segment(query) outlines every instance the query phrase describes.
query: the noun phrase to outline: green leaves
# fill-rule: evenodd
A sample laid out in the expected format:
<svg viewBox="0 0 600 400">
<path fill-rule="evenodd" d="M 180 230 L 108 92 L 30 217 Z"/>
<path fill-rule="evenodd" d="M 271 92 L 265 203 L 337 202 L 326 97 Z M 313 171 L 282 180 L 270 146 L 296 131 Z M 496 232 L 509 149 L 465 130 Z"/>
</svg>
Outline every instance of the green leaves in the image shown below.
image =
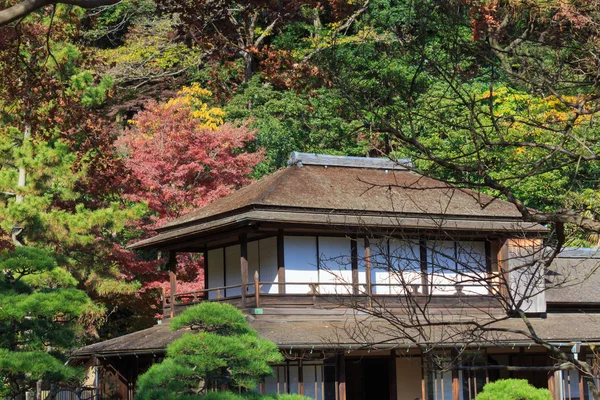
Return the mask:
<svg viewBox="0 0 600 400">
<path fill-rule="evenodd" d="M 60 354 L 74 347 L 76 338 L 88 327 L 90 322 L 103 313 L 103 309 L 95 304 L 84 292 L 75 288 L 76 282 L 68 272 L 58 267 L 56 261 L 50 252 L 44 249 L 29 247 L 19 247 L 0 252 L 0 379 L 8 384 L 0 387 L 0 396 L 17 394 L 34 385 L 38 379 L 50 379 L 56 381 L 66 381 L 79 377 L 79 372 L 65 365 Z"/>
<path fill-rule="evenodd" d="M 282 357 L 274 343 L 259 337 L 248 325 L 241 311 L 228 304 L 205 302 L 189 308 L 171 321 L 171 329 L 175 330 L 184 327 L 203 330 L 198 333 L 186 333 L 167 347 L 167 357 L 162 363 L 152 366 L 138 381 L 138 399 L 160 399 L 166 394 L 178 396 L 204 393 L 209 388 L 216 388 L 225 385 L 234 390 L 240 389 L 251 390 L 265 377 L 273 373 L 270 365 L 283 361 Z"/>
<path fill-rule="evenodd" d="M 485 385 L 482 392 L 476 396 L 475 400 L 552 400 L 552 396 L 549 390 L 545 389 L 539 389 L 529 384 L 527 380 L 523 379 L 502 379 L 495 382 L 489 383 Z"/>
<path fill-rule="evenodd" d="M 241 311 L 231 305 L 209 302 L 203 302 L 197 306 L 189 308 L 179 315 L 174 318 L 170 324 L 170 330 L 177 330 L 186 327 L 201 331 L 214 333 L 220 335 L 236 335 L 248 333 L 250 331 L 247 323 Z"/>
<path fill-rule="evenodd" d="M 80 380 L 83 376 L 82 371 L 72 367 L 66 366 L 59 360 L 50 354 L 42 351 L 18 352 L 13 352 L 0 348 L 0 379 L 4 382 L 18 382 L 22 384 L 26 382 L 35 382 L 40 379 L 66 382 Z M 10 397 L 15 394 L 10 385 L 0 385 L 0 396 L 6 396 Z"/>
</svg>

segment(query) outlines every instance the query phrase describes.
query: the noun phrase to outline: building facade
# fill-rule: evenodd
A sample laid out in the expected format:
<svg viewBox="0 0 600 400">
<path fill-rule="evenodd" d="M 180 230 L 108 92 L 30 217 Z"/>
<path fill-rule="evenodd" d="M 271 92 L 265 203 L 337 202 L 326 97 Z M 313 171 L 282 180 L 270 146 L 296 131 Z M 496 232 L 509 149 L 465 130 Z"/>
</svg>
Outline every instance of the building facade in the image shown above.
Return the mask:
<svg viewBox="0 0 600 400">
<path fill-rule="evenodd" d="M 79 349 L 72 358 L 88 365 L 96 386 L 114 386 L 122 399 L 132 396 L 136 377 L 163 356 L 166 345 L 183 333 L 168 330 L 169 319 L 186 307 L 204 301 L 227 301 L 244 311 L 252 328 L 278 345 L 286 361 L 255 390 L 267 393 L 298 393 L 321 400 L 396 399 L 472 400 L 490 380 L 512 377 L 527 379 L 536 386 L 549 388 L 556 399 L 591 399 L 586 380 L 593 379 L 554 359 L 543 342 L 595 364 L 594 344 L 600 341 L 598 279 L 594 276 L 598 260 L 592 250 L 564 251 L 547 267 L 548 251 L 542 244 L 548 228 L 523 221 L 513 204 L 413 173 L 407 161 L 293 153 L 287 168 L 160 228 L 156 236 L 134 244 L 132 248 L 168 251 L 173 263 L 178 252 L 195 252 L 204 254 L 205 289 L 192 293 L 177 293 L 177 276 L 171 271 L 171 292 L 163 294 L 163 322 L 153 328 Z"/>
</svg>

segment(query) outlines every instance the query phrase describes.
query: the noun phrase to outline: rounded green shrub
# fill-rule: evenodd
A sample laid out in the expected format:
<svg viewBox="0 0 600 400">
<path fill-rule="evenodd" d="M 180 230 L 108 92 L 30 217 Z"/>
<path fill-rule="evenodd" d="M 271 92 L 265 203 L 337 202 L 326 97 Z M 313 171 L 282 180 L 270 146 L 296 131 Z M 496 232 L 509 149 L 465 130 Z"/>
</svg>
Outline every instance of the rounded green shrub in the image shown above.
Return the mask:
<svg viewBox="0 0 600 400">
<path fill-rule="evenodd" d="M 485 385 L 482 392 L 478 394 L 475 400 L 552 400 L 552 396 L 550 391 L 546 389 L 539 389 L 529 384 L 527 380 L 521 379 L 503 379 Z"/>
</svg>

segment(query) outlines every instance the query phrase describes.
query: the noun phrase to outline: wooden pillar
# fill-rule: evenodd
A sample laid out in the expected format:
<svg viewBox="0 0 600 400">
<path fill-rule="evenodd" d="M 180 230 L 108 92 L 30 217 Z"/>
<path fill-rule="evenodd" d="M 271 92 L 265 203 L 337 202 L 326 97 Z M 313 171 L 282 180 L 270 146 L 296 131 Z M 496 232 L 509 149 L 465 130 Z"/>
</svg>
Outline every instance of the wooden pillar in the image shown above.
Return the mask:
<svg viewBox="0 0 600 400">
<path fill-rule="evenodd" d="M 258 271 L 255 271 L 254 276 L 254 283 L 255 303 L 255 308 L 260 308 L 260 290 L 259 275 Z"/>
<path fill-rule="evenodd" d="M 551 371 L 548 375 L 548 389 L 551 393 L 552 397 L 553 400 L 558 400 L 557 397 L 555 382 L 555 373 Z M 582 392 L 581 392 L 579 393 L 584 393 Z"/>
<path fill-rule="evenodd" d="M 458 370 L 453 368 L 452 373 L 452 400 L 460 400 L 460 386 Z"/>
<path fill-rule="evenodd" d="M 278 276 L 278 294 L 285 294 L 285 269 L 284 246 L 284 239 L 283 230 L 279 229 L 277 237 L 277 254 Z"/>
<path fill-rule="evenodd" d="M 175 315 L 175 299 L 177 287 L 176 269 L 177 261 L 176 256 L 176 252 L 172 251 L 169 254 L 169 259 L 168 264 L 169 270 L 170 292 L 170 316 L 172 319 Z"/>
<path fill-rule="evenodd" d="M 390 395 L 389 400 L 397 400 L 397 373 L 396 368 L 397 364 L 396 355 L 396 350 L 391 350 L 390 354 L 389 367 L 389 384 L 390 382 L 389 389 Z"/>
<path fill-rule="evenodd" d="M 345 354 L 343 351 L 337 355 L 337 369 L 336 367 L 337 372 L 338 392 L 338 400 L 346 400 L 346 384 L 345 361 Z"/>
<path fill-rule="evenodd" d="M 421 278 L 422 288 L 421 293 L 428 296 L 429 290 L 428 268 L 426 243 L 425 239 L 420 239 L 419 243 L 420 253 L 420 258 Z"/>
<path fill-rule="evenodd" d="M 357 241 L 358 239 L 355 235 L 351 240 L 351 255 L 352 273 L 352 277 L 353 295 L 359 295 L 359 279 L 358 262 L 358 258 Z"/>
<path fill-rule="evenodd" d="M 424 357 L 423 358 L 423 354 L 421 351 L 421 385 L 422 399 L 424 400 L 428 398 L 427 395 L 427 382 L 426 380 L 428 371 L 426 365 L 426 361 Z"/>
<path fill-rule="evenodd" d="M 304 395 L 304 383 L 303 366 L 302 359 L 299 360 L 298 369 L 298 394 L 300 395 Z"/>
<path fill-rule="evenodd" d="M 364 259 L 365 265 L 366 283 L 367 305 L 369 308 L 372 307 L 372 295 L 371 272 L 371 261 L 370 257 L 371 255 L 369 238 L 365 236 L 364 241 Z"/>
<path fill-rule="evenodd" d="M 240 258 L 241 280 L 241 299 L 242 307 L 245 308 L 246 306 L 246 297 L 248 289 L 248 257 L 247 238 L 246 234 L 241 234 L 239 239 L 240 241 L 240 251 L 241 256 Z"/>
<path fill-rule="evenodd" d="M 579 388 L 580 398 L 583 398 L 584 396 L 584 391 L 585 387 L 584 382 L 583 375 L 581 371 L 578 371 L 579 383 Z"/>
<path fill-rule="evenodd" d="M 209 280 L 208 271 L 208 265 L 209 261 L 208 254 L 208 249 L 205 247 L 203 254 L 203 274 L 204 282 L 203 289 L 208 289 L 208 278 Z M 206 292 L 206 296 L 208 299 L 208 292 Z"/>
</svg>

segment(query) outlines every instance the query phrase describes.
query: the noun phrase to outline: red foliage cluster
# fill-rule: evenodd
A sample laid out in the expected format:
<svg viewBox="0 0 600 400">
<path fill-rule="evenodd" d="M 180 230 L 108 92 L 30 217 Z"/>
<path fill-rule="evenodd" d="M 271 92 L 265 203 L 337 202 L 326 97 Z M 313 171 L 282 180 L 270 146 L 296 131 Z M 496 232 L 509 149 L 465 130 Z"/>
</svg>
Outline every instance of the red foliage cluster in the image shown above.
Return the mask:
<svg viewBox="0 0 600 400">
<path fill-rule="evenodd" d="M 214 130 L 203 127 L 200 121 L 192 115 L 192 109 L 182 102 L 161 103 L 149 102 L 147 109 L 137 115 L 133 126 L 125 131 L 117 143 L 127 154 L 126 165 L 131 172 L 127 182 L 130 190 L 123 196 L 130 201 L 147 201 L 149 208 L 158 215 L 155 224 L 159 225 L 178 217 L 194 208 L 201 207 L 250 182 L 248 177 L 254 166 L 262 160 L 262 153 L 249 153 L 244 151 L 246 144 L 254 140 L 254 132 L 245 125 L 237 127 L 231 124 L 225 124 Z"/>
</svg>

